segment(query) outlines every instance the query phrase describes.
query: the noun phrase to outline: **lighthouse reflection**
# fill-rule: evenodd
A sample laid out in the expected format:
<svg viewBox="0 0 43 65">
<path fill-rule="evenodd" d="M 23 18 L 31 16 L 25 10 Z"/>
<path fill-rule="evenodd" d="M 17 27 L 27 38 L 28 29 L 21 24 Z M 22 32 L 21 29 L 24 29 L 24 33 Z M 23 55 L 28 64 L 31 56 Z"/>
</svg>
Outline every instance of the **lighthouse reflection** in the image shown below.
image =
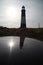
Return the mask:
<svg viewBox="0 0 43 65">
<path fill-rule="evenodd" d="M 22 49 L 24 44 L 25 37 L 22 37 L 21 35 L 20 40 L 20 49 Z"/>
</svg>

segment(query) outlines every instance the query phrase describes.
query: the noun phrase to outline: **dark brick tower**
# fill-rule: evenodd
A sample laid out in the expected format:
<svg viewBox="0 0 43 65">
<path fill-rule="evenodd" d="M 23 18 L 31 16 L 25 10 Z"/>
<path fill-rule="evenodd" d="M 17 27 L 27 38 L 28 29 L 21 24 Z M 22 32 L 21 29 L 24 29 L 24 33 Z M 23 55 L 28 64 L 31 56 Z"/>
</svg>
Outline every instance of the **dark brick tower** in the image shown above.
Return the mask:
<svg viewBox="0 0 43 65">
<path fill-rule="evenodd" d="M 26 28 L 26 19 L 25 10 L 25 6 L 22 6 L 21 15 L 21 28 Z"/>
</svg>

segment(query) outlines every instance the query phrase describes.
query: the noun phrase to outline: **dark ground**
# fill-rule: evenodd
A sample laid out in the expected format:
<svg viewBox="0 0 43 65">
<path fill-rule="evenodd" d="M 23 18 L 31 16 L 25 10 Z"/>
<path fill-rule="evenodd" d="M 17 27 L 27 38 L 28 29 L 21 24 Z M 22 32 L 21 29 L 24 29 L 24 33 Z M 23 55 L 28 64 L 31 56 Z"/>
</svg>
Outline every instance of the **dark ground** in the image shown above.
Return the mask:
<svg viewBox="0 0 43 65">
<path fill-rule="evenodd" d="M 9 56 L 9 53 L 3 53 L 2 54 L 0 53 L 0 65 L 32 65 L 32 64 L 35 65 L 35 64 L 37 65 L 38 64 L 39 65 L 40 64 L 40 65 L 43 65 L 43 44 L 41 44 L 41 48 L 40 45 L 37 43 L 36 44 L 38 47 L 35 46 L 34 48 L 32 47 L 32 48 L 29 48 L 29 49 L 27 48 L 27 51 L 25 50 L 26 51 L 25 53 L 22 53 L 22 50 L 20 52 L 19 51 L 15 54 L 16 48 L 15 51 L 12 52 L 11 57 Z M 3 36 L 20 36 L 22 39 L 23 37 L 30 37 L 30 38 L 34 38 L 43 41 L 43 28 L 19 28 L 19 29 L 15 29 L 15 28 L 6 28 L 6 27 L 0 27 L 0 37 L 3 37 Z M 30 45 L 31 46 L 31 44 Z M 29 50 L 31 50 L 29 51 Z M 39 45 L 39 46 L 38 45 Z M 23 51 L 24 52 L 24 51 Z M 27 52 L 27 53 L 26 52 Z"/>
<path fill-rule="evenodd" d="M 0 37 L 3 36 L 21 36 L 26 37 L 33 38 L 43 41 L 43 28 L 19 28 L 15 29 L 17 28 L 12 28 L 0 27 Z"/>
</svg>

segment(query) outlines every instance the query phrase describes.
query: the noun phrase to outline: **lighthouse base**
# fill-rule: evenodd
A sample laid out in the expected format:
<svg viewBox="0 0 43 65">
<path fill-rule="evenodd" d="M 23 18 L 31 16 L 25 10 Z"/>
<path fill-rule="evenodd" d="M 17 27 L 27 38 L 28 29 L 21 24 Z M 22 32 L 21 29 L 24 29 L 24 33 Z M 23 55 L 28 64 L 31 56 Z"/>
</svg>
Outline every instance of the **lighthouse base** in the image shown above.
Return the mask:
<svg viewBox="0 0 43 65">
<path fill-rule="evenodd" d="M 26 24 L 21 24 L 21 28 L 26 28 Z"/>
</svg>

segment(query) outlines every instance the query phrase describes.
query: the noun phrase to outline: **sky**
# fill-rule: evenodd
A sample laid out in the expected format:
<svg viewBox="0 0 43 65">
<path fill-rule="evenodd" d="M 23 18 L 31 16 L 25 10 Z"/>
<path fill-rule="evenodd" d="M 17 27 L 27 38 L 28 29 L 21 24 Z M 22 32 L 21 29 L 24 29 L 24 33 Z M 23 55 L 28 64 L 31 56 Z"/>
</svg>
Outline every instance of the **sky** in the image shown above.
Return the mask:
<svg viewBox="0 0 43 65">
<path fill-rule="evenodd" d="M 40 27 L 43 27 L 43 0 L 0 0 L 0 26 L 2 26 L 10 28 L 19 28 L 21 25 L 21 11 L 23 4 L 25 6 L 26 14 L 26 27 L 28 28 L 32 28 L 30 27 L 35 28 L 39 27 L 40 24 Z"/>
</svg>

